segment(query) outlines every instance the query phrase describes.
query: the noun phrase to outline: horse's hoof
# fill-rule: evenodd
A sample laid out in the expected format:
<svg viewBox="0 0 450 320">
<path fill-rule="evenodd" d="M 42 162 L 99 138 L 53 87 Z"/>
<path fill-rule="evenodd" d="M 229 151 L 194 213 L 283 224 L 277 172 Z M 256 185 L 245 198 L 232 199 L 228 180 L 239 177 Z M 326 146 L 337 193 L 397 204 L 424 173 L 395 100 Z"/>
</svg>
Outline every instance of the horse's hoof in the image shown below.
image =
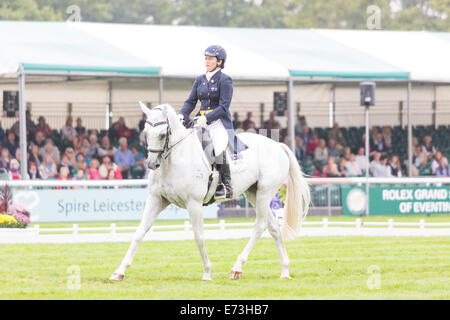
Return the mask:
<svg viewBox="0 0 450 320">
<path fill-rule="evenodd" d="M 111 277 L 108 279 L 111 281 L 122 281 L 124 279 L 124 275 L 123 274 L 113 273 Z"/>
<path fill-rule="evenodd" d="M 242 276 L 242 271 L 231 271 L 230 279 L 233 280 L 237 280 L 241 278 Z"/>
<path fill-rule="evenodd" d="M 289 276 L 291 275 L 282 275 L 281 274 L 280 279 L 293 279 Z"/>
<path fill-rule="evenodd" d="M 211 281 L 212 279 L 210 276 L 206 277 L 204 276 L 202 279 L 202 281 Z"/>
</svg>

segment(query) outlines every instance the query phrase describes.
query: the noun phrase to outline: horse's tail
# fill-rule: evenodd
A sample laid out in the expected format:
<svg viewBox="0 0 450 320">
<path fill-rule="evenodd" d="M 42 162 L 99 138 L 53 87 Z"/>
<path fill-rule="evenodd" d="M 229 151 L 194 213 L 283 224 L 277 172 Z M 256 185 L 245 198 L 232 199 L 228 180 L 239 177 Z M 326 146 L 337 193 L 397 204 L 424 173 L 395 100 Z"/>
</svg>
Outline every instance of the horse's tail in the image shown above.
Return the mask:
<svg viewBox="0 0 450 320">
<path fill-rule="evenodd" d="M 309 186 L 302 172 L 295 156 L 288 146 L 281 142 L 280 144 L 288 156 L 289 160 L 289 170 L 284 217 L 281 233 L 284 240 L 291 240 L 295 238 L 299 230 L 301 222 L 306 216 L 309 210 L 310 203 L 311 199 Z"/>
</svg>

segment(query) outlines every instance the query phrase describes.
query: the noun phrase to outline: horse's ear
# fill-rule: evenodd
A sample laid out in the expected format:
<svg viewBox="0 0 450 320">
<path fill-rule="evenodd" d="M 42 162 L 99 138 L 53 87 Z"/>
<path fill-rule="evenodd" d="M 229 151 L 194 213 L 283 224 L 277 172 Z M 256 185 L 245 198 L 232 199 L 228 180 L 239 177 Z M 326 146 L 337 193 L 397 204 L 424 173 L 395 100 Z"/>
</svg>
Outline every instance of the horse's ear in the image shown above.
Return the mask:
<svg viewBox="0 0 450 320">
<path fill-rule="evenodd" d="M 150 109 L 140 101 L 139 100 L 139 104 L 143 113 L 146 114 L 147 117 L 149 117 L 150 113 Z"/>
</svg>

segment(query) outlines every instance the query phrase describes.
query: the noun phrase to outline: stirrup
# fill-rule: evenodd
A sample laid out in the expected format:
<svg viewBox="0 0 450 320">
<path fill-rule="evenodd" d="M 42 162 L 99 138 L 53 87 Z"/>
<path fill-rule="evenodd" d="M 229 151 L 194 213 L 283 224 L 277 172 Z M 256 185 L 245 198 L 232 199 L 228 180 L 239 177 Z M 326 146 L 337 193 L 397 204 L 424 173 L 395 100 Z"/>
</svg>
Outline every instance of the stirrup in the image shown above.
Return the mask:
<svg viewBox="0 0 450 320">
<path fill-rule="evenodd" d="M 222 189 L 217 188 L 215 193 L 214 196 L 215 199 L 231 199 L 232 195 L 232 191 L 227 189 L 225 185 L 225 184 L 222 183 L 218 184 L 222 186 Z M 223 194 L 221 195 L 217 195 L 217 193 L 219 190 L 223 190 Z"/>
</svg>

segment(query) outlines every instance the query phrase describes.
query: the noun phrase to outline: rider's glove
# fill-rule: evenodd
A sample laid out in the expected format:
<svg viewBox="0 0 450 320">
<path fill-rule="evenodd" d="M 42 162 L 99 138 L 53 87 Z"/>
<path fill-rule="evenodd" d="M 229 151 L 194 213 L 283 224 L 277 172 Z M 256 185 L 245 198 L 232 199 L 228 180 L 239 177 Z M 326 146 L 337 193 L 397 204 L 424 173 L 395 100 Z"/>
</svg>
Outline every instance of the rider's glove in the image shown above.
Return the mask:
<svg viewBox="0 0 450 320">
<path fill-rule="evenodd" d="M 207 125 L 207 118 L 203 115 L 201 116 L 195 117 L 194 119 L 195 123 L 194 127 L 203 127 Z"/>
</svg>

